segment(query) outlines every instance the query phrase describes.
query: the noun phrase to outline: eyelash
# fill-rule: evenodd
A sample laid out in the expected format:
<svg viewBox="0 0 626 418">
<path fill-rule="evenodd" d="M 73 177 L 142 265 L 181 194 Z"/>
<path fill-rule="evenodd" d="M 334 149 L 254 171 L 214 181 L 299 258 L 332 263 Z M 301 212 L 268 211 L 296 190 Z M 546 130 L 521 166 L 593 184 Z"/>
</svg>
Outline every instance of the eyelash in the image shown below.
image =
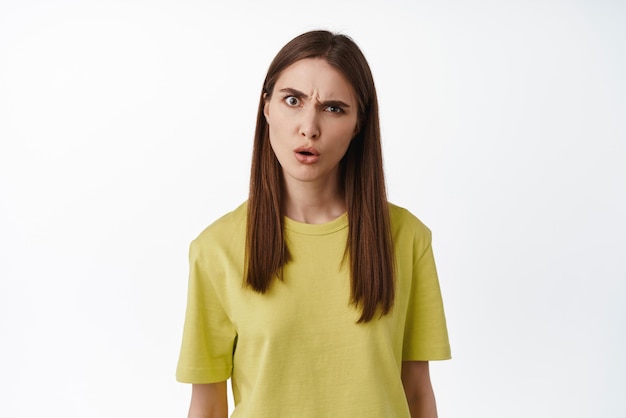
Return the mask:
<svg viewBox="0 0 626 418">
<path fill-rule="evenodd" d="M 336 111 L 333 111 L 329 110 L 329 112 L 335 114 L 339 114 L 344 113 L 344 111 L 341 107 L 337 106 L 328 106 L 324 109 L 336 109 Z"/>
<path fill-rule="evenodd" d="M 298 106 L 300 103 L 300 98 L 299 100 L 296 96 L 290 95 L 283 97 L 283 100 L 288 106 L 293 107 Z M 326 106 L 324 109 L 329 111 L 329 113 L 338 114 L 344 113 L 344 111 L 341 107 L 337 106 Z M 298 102 L 294 104 L 289 103 L 290 99 L 294 99 Z M 330 109 L 335 109 L 333 110 L 328 110 Z"/>
</svg>

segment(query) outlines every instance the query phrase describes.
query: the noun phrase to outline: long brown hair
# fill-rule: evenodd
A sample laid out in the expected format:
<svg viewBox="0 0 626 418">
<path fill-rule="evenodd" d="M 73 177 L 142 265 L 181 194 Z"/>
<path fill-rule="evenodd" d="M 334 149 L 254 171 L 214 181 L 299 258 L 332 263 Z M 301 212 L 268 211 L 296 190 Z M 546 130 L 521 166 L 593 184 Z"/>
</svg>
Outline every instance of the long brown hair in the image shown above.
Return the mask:
<svg viewBox="0 0 626 418">
<path fill-rule="evenodd" d="M 349 226 L 349 233 L 345 254 L 349 256 L 351 272 L 351 302 L 362 310 L 358 323 L 368 322 L 379 312 L 381 316 L 387 314 L 393 305 L 395 290 L 395 264 L 383 169 L 377 97 L 372 75 L 366 59 L 356 44 L 347 36 L 326 31 L 311 31 L 298 36 L 284 46 L 271 63 L 263 87 L 259 103 L 253 153 L 248 208 L 246 246 L 246 284 L 259 293 L 266 293 L 275 277 L 283 281 L 282 268 L 290 258 L 283 231 L 283 208 L 284 186 L 281 167 L 270 146 L 268 125 L 263 112 L 265 102 L 272 95 L 275 83 L 284 69 L 297 61 L 307 58 L 323 58 L 343 75 L 353 87 L 358 103 L 357 133 L 340 163 L 340 174 L 345 196 Z"/>
</svg>

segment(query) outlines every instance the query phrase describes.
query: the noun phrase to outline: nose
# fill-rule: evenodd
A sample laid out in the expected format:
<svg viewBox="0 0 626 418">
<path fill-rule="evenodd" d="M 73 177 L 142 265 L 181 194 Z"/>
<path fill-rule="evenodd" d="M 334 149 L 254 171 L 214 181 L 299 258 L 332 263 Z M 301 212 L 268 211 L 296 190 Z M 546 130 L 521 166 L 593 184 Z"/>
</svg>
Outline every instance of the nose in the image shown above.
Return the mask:
<svg viewBox="0 0 626 418">
<path fill-rule="evenodd" d="M 312 139 L 317 139 L 320 134 L 320 129 L 318 117 L 318 112 L 315 106 L 309 106 L 307 110 L 306 105 L 302 112 L 302 117 L 299 130 L 300 135 L 305 138 Z"/>
</svg>

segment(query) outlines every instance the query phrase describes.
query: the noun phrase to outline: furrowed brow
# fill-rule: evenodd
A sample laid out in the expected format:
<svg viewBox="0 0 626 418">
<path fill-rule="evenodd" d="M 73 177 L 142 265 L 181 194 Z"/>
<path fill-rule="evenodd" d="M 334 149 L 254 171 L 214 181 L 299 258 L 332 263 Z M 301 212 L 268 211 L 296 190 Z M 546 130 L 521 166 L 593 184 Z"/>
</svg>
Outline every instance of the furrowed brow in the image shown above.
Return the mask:
<svg viewBox="0 0 626 418">
<path fill-rule="evenodd" d="M 302 92 L 293 88 L 288 87 L 278 90 L 283 93 L 287 93 L 296 97 L 300 99 L 309 99 L 309 96 Z M 346 108 L 350 108 L 350 105 L 340 100 L 329 100 L 321 103 L 324 106 L 328 106 Z"/>
<path fill-rule="evenodd" d="M 304 93 L 298 90 L 291 88 L 284 88 L 279 91 L 283 93 L 288 93 L 298 98 L 303 99 L 308 99 L 308 96 Z"/>
</svg>

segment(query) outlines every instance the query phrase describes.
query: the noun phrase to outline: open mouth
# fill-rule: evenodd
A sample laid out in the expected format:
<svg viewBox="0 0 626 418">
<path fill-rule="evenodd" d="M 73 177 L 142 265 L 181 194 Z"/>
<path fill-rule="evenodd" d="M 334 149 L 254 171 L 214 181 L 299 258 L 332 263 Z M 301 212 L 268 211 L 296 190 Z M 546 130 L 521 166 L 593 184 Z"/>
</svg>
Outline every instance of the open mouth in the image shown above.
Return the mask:
<svg viewBox="0 0 626 418">
<path fill-rule="evenodd" d="M 315 148 L 311 147 L 304 146 L 298 148 L 294 150 L 297 154 L 308 157 L 317 156 L 319 156 L 319 154 Z"/>
<path fill-rule="evenodd" d="M 304 146 L 294 150 L 297 159 L 300 163 L 307 164 L 313 164 L 319 161 L 320 155 L 316 149 L 312 147 L 306 147 Z"/>
</svg>

